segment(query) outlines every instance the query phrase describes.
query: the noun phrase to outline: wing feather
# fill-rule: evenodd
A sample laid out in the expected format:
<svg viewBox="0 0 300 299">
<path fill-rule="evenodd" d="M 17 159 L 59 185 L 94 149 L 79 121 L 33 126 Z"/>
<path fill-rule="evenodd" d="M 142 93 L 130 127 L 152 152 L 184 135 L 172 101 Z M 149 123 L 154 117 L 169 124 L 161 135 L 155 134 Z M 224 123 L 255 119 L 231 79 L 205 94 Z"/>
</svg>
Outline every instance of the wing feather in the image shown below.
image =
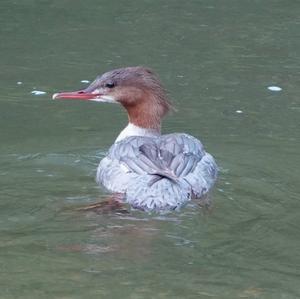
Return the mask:
<svg viewBox="0 0 300 299">
<path fill-rule="evenodd" d="M 203 196 L 212 186 L 216 178 L 218 169 L 212 156 L 206 153 L 200 141 L 193 137 L 186 134 L 167 134 L 158 138 L 135 136 L 129 137 L 121 141 L 114 144 L 110 149 L 107 157 L 102 160 L 99 165 L 97 175 L 97 180 L 113 192 L 125 192 L 128 202 L 137 207 L 140 206 L 147 210 L 166 208 L 176 208 L 189 200 L 193 197 Z"/>
</svg>

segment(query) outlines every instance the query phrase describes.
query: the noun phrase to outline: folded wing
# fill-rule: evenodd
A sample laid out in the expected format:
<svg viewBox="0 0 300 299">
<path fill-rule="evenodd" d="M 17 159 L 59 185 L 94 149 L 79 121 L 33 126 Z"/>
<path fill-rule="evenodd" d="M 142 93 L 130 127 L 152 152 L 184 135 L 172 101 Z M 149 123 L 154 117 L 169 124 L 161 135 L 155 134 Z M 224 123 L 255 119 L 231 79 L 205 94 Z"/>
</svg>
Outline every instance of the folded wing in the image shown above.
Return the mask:
<svg viewBox="0 0 300 299">
<path fill-rule="evenodd" d="M 126 193 L 127 201 L 133 205 L 147 210 L 160 209 L 166 208 L 170 209 L 178 207 L 192 198 L 200 197 L 207 193 L 212 186 L 217 176 L 217 167 L 212 156 L 205 152 L 200 141 L 190 135 L 184 134 L 170 134 L 156 138 L 135 136 L 127 138 L 113 145 L 110 149 L 107 157 L 102 160 L 99 166 L 97 176 L 97 180 L 111 191 Z"/>
</svg>

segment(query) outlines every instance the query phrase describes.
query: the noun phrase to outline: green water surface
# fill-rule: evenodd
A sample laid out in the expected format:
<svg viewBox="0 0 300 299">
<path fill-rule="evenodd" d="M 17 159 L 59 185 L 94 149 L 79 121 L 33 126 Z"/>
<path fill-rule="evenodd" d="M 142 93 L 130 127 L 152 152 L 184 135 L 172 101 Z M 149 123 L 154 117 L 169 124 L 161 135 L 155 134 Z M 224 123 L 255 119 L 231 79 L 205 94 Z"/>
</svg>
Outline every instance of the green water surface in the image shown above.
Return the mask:
<svg viewBox="0 0 300 299">
<path fill-rule="evenodd" d="M 300 298 L 299 184 L 300 42 L 300 2 L 295 0 L 215 0 L 183 1 L 31 0 L 15 1 L 1 0 L 0 7 L 0 292 L 0 298 L 206 298 Z M 107 195 L 94 182 L 97 164 L 127 121 L 125 112 L 117 105 L 71 101 L 51 101 L 51 94 L 58 91 L 79 89 L 87 85 L 80 80 L 93 80 L 96 75 L 114 68 L 141 64 L 151 67 L 159 74 L 178 110 L 165 120 L 163 132 L 185 132 L 201 139 L 207 150 L 215 156 L 221 170 L 219 179 L 211 195 L 213 208 L 206 210 L 193 203 L 178 213 L 151 215 L 136 211 L 121 215 L 76 211 L 77 207 L 101 200 Z M 31 95 L 32 90 L 46 91 L 46 95 Z M 280 86 L 282 91 L 270 91 L 267 86 Z"/>
</svg>

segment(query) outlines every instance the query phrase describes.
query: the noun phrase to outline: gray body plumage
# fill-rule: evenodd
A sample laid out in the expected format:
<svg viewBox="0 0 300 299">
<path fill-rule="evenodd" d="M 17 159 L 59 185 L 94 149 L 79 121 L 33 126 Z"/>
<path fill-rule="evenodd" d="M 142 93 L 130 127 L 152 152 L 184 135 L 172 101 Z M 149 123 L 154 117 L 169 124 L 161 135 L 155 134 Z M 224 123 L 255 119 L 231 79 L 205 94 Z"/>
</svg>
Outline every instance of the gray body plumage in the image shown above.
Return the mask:
<svg viewBox="0 0 300 299">
<path fill-rule="evenodd" d="M 106 157 L 102 159 L 98 167 L 97 174 L 97 182 L 105 187 L 111 192 L 124 193 L 126 202 L 136 208 L 148 211 L 156 211 L 177 209 L 178 208 L 194 198 L 200 198 L 207 194 L 216 180 L 218 169 L 213 157 L 205 151 L 200 141 L 189 135 L 176 133 L 154 137 L 136 136 L 128 137 L 112 145 Z"/>
</svg>

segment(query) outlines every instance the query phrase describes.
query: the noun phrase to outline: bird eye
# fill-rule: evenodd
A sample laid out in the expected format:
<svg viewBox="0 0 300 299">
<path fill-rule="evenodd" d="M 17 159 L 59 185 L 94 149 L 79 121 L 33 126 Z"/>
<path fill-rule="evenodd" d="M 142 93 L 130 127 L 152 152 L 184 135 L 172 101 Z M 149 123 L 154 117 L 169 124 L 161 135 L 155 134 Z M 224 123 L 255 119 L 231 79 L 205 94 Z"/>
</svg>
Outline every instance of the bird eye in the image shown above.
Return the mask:
<svg viewBox="0 0 300 299">
<path fill-rule="evenodd" d="M 106 88 L 110 88 L 110 89 L 116 86 L 115 85 L 113 82 L 108 82 L 110 83 L 106 83 L 105 86 Z"/>
</svg>

